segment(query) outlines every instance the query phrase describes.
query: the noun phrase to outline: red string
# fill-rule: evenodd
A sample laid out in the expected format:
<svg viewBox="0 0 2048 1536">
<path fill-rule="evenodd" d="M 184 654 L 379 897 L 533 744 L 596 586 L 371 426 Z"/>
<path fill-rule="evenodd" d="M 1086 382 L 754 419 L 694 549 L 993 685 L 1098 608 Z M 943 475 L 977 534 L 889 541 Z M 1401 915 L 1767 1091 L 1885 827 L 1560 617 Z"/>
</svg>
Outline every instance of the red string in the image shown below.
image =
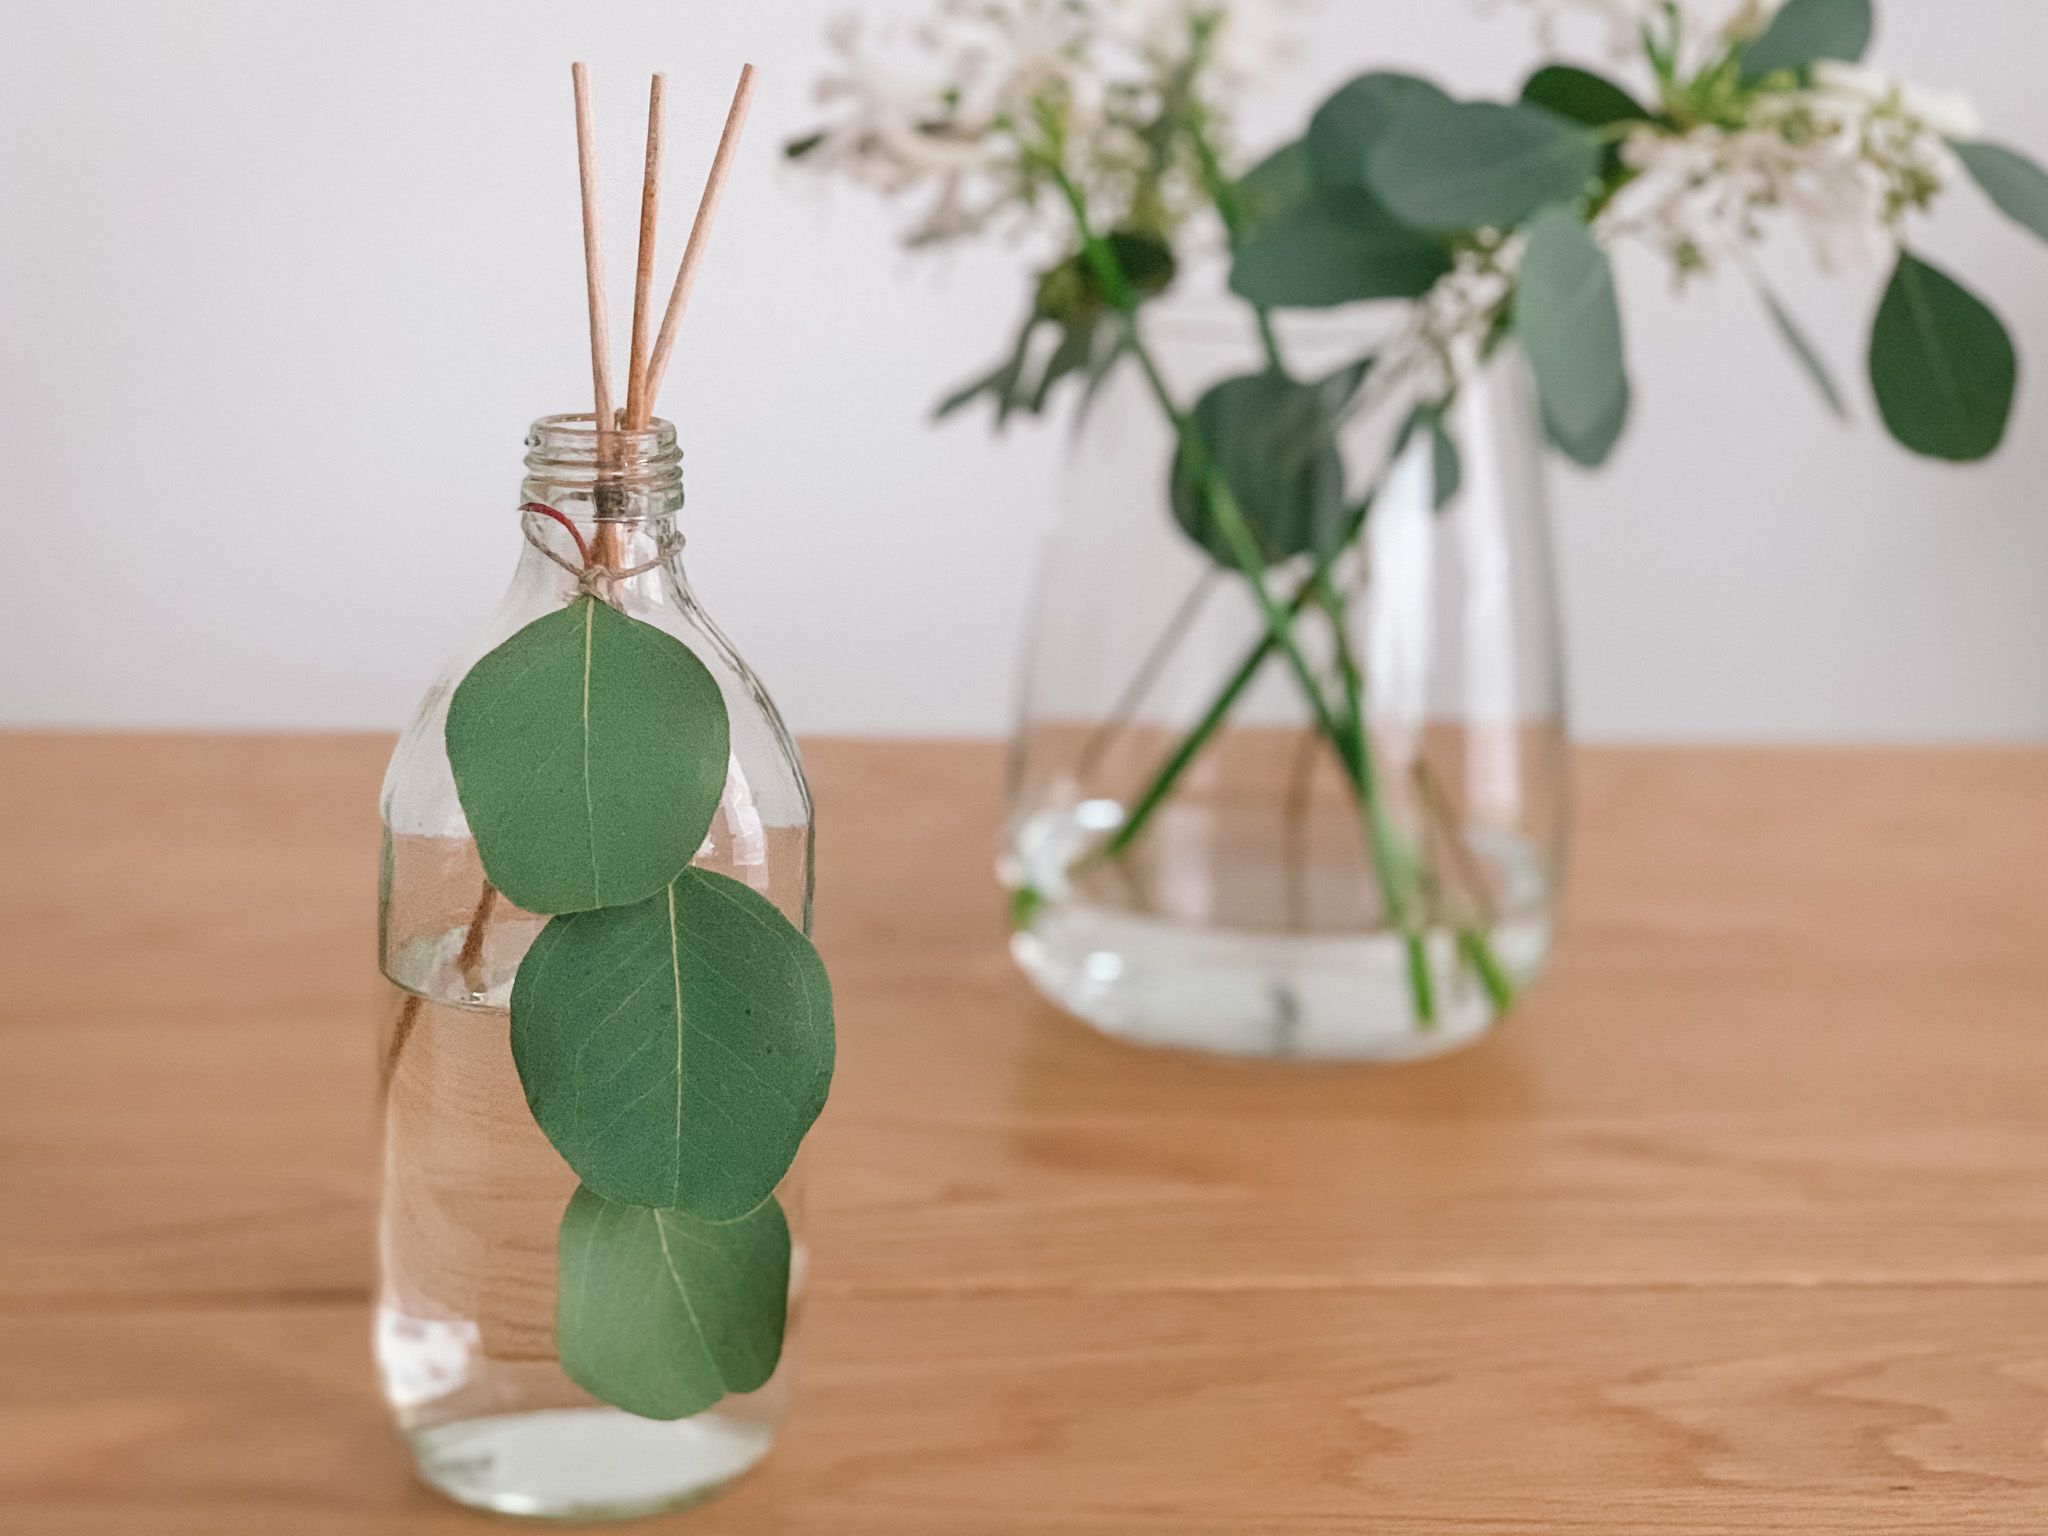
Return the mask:
<svg viewBox="0 0 2048 1536">
<path fill-rule="evenodd" d="M 571 519 L 555 508 L 538 502 L 524 504 L 520 509 L 522 512 L 539 514 L 554 520 L 567 530 L 574 541 L 585 566 L 589 565 L 591 557 L 590 550 L 584 538 Z"/>
</svg>

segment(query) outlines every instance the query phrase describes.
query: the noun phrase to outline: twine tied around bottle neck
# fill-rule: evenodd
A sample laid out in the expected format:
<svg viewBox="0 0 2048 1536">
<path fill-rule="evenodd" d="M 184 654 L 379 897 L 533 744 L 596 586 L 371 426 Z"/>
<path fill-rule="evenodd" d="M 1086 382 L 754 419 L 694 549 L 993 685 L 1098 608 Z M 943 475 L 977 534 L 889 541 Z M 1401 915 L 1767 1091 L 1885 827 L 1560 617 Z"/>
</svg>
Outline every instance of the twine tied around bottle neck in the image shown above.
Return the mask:
<svg viewBox="0 0 2048 1536">
<path fill-rule="evenodd" d="M 614 569 L 593 560 L 588 543 L 572 520 L 558 510 L 545 504 L 534 502 L 522 506 L 522 529 L 527 542 L 546 558 L 576 578 L 579 593 L 604 600 L 616 584 L 650 572 L 663 565 L 682 549 L 686 540 L 680 532 L 672 530 L 661 536 L 651 559 L 629 568 Z M 548 518 L 562 525 L 574 540 L 582 560 L 575 564 L 560 554 L 543 539 L 536 518 Z"/>
</svg>

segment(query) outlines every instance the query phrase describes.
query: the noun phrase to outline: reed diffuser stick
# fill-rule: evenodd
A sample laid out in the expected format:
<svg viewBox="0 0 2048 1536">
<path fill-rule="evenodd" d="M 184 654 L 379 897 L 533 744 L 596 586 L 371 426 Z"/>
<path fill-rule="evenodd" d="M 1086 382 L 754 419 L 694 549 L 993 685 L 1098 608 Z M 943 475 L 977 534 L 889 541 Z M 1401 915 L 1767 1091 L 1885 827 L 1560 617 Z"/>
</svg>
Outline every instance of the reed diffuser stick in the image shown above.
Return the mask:
<svg viewBox="0 0 2048 1536">
<path fill-rule="evenodd" d="M 650 83 L 636 273 L 629 358 L 626 421 L 637 431 L 650 410 L 646 403 L 647 368 L 650 343 L 651 293 L 657 242 L 664 113 L 665 75 L 655 72 Z"/>
<path fill-rule="evenodd" d="M 627 424 L 630 430 L 646 429 L 688 303 L 741 137 L 752 98 L 756 74 L 753 64 L 743 67 L 700 202 L 647 371 L 639 412 L 630 417 Z"/>
<path fill-rule="evenodd" d="M 598 172 L 588 68 L 581 61 L 572 64 L 589 325 L 595 405 L 595 420 L 601 463 L 606 460 L 615 422 L 609 352 L 608 309 L 605 290 L 603 241 L 598 196 Z"/>
</svg>

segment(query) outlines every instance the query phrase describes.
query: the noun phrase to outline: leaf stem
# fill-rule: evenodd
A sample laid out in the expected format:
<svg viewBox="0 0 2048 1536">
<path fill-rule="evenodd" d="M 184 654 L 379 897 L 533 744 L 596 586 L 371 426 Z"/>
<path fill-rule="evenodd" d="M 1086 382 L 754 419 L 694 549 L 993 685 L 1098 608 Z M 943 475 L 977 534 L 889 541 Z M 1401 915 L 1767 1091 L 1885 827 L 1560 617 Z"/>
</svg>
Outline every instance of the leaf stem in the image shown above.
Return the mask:
<svg viewBox="0 0 2048 1536">
<path fill-rule="evenodd" d="M 1054 166 L 1051 172 L 1070 208 L 1085 255 L 1109 299 L 1123 318 L 1128 345 L 1156 400 L 1172 426 L 1181 450 L 1202 486 L 1219 529 L 1264 618 L 1268 632 L 1290 668 L 1320 727 L 1335 741 L 1342 732 L 1292 632 L 1291 619 L 1265 583 L 1265 558 L 1233 495 L 1216 470 L 1192 421 L 1181 409 L 1137 325 L 1138 304 L 1116 254 L 1094 228 L 1081 191 L 1062 167 Z"/>
<path fill-rule="evenodd" d="M 1234 252 L 1242 238 L 1244 229 L 1243 210 L 1236 191 L 1204 129 L 1200 116 L 1196 115 L 1189 124 L 1188 132 L 1197 157 L 1204 188 L 1224 225 L 1228 242 Z M 1285 374 L 1287 369 L 1270 308 L 1255 303 L 1252 307 L 1262 350 L 1272 371 Z"/>
<path fill-rule="evenodd" d="M 1233 494 L 1216 468 L 1190 418 L 1181 409 L 1137 325 L 1137 303 L 1116 254 L 1093 228 L 1084 196 L 1062 166 L 1051 171 L 1070 208 L 1084 252 L 1106 294 L 1123 317 L 1128 345 L 1159 405 L 1173 426 L 1181 451 L 1201 484 L 1220 533 L 1262 613 L 1269 637 L 1286 662 L 1322 733 L 1337 749 L 1359 799 L 1375 872 L 1389 921 L 1403 930 L 1417 1020 L 1424 1029 L 1434 1025 L 1435 1009 L 1423 935 L 1413 926 L 1404 873 L 1408 862 L 1384 810 L 1363 729 L 1362 710 L 1346 721 L 1334 713 L 1293 633 L 1294 612 L 1282 608 L 1266 583 L 1266 560 Z M 1311 594 L 1327 583 L 1327 571 L 1311 576 Z M 1358 689 L 1355 664 L 1346 681 L 1347 694 Z"/>
<path fill-rule="evenodd" d="M 1213 736 L 1277 648 L 1269 630 L 1252 646 L 1199 721 L 1162 764 L 1115 834 L 1087 859 L 1087 866 L 1126 853 L 1145 829 L 1152 816 L 1175 788 L 1180 778 Z M 1304 581 L 1290 600 L 1287 610 L 1290 621 L 1304 611 L 1316 595 L 1316 575 L 1326 578 L 1334 554 L 1318 566 L 1317 573 Z M 1362 506 L 1354 521 L 1353 534 L 1366 512 Z"/>
</svg>

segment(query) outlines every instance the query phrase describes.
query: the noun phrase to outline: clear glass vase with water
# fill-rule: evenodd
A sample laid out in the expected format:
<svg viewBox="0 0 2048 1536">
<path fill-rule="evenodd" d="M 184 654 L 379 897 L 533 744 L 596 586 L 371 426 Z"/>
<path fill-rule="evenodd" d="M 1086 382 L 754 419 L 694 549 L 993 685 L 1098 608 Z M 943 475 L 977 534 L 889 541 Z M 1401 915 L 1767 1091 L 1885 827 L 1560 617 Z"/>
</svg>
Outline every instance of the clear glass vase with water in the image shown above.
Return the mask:
<svg viewBox="0 0 2048 1536">
<path fill-rule="evenodd" d="M 767 1386 L 673 1423 L 640 1418 L 595 1400 L 564 1373 L 555 1350 L 556 1232 L 578 1181 L 533 1120 L 511 1057 L 508 1008 L 514 971 L 546 919 L 508 906 L 489 889 L 458 798 L 443 739 L 450 694 L 476 660 L 529 622 L 563 606 L 578 590 L 569 531 L 516 505 L 543 504 L 562 514 L 621 579 L 606 584 L 606 600 L 683 640 L 718 680 L 731 721 L 731 756 L 722 803 L 695 863 L 750 885 L 808 933 L 812 890 L 811 805 L 794 747 L 763 687 L 696 602 L 680 561 L 681 460 L 672 426 L 610 435 L 602 460 L 590 417 L 545 418 L 531 430 L 521 495 L 507 502 L 507 540 L 522 550 L 511 588 L 495 613 L 444 669 L 399 743 L 384 784 L 379 954 L 392 991 L 383 1037 L 379 1278 L 374 1347 L 384 1399 L 426 1482 L 464 1503 L 508 1514 L 560 1519 L 612 1519 L 679 1507 L 712 1496 L 770 1451 L 787 1407 L 805 1259 L 799 1167 L 778 1193 L 794 1237 L 790 1326 L 780 1367 Z"/>
<path fill-rule="evenodd" d="M 1551 943 L 1567 828 L 1564 702 L 1545 500 L 1543 428 L 1527 367 L 1511 342 L 1466 369 L 1440 433 L 1417 429 L 1414 398 L 1367 375 L 1337 439 L 1352 522 L 1317 581 L 1314 559 L 1277 562 L 1264 576 L 1321 697 L 1355 707 L 1356 731 L 1317 716 L 1244 578 L 1195 542 L 1168 510 L 1176 438 L 1151 382 L 1132 366 L 1114 372 L 1074 431 L 1058 517 L 1047 541 L 1013 754 L 1005 880 L 1013 892 L 1014 955 L 1050 999 L 1105 1032 L 1136 1042 L 1252 1057 L 1400 1060 L 1435 1054 L 1483 1037 L 1542 967 Z M 1251 325 L 1233 316 L 1147 316 L 1147 339 L 1180 401 L 1268 366 Z M 1295 378 L 1318 379 L 1371 349 L 1371 333 L 1344 316 L 1306 319 L 1276 339 Z"/>
</svg>

